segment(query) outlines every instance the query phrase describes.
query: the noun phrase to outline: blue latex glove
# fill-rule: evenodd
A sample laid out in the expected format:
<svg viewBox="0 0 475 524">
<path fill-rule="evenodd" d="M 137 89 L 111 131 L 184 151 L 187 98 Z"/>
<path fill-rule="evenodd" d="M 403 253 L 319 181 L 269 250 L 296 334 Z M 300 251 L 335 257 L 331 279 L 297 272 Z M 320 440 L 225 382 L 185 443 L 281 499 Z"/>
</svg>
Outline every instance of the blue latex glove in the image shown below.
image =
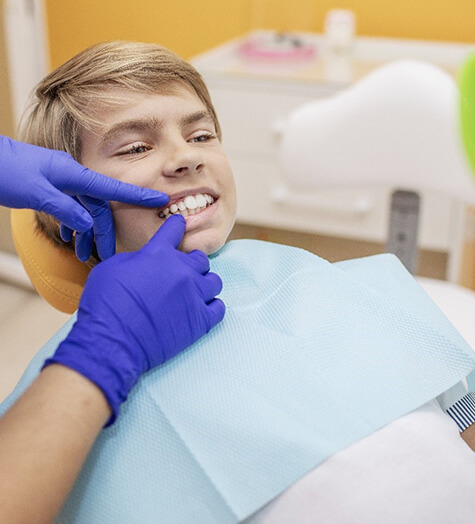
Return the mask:
<svg viewBox="0 0 475 524">
<path fill-rule="evenodd" d="M 221 300 L 215 298 L 222 288 L 222 282 L 218 275 L 209 272 L 209 260 L 203 252 L 197 250 L 187 254 L 177 249 L 185 230 L 185 219 L 178 215 L 169 218 L 150 241 L 141 250 L 131 253 L 121 253 L 97 265 L 89 275 L 79 305 L 77 320 L 68 336 L 59 346 L 55 354 L 45 362 L 45 366 L 56 363 L 70 367 L 88 378 L 102 389 L 113 411 L 109 424 L 114 421 L 119 411 L 119 407 L 141 375 L 152 368 L 165 362 L 200 338 L 223 319 L 225 308 Z"/>
<path fill-rule="evenodd" d="M 84 261 L 89 258 L 94 240 L 101 260 L 113 255 L 115 251 L 115 232 L 111 211 L 107 201 L 111 200 L 148 207 L 161 207 L 169 201 L 169 196 L 156 191 L 121 182 L 112 178 L 93 172 L 78 163 L 67 153 L 60 151 L 55 151 L 15 141 L 7 137 L 0 136 L 0 204 L 12 208 L 29 208 L 50 214 L 61 222 L 61 237 L 67 241 L 71 240 L 73 231 L 77 231 L 76 252 L 79 259 Z"/>
</svg>

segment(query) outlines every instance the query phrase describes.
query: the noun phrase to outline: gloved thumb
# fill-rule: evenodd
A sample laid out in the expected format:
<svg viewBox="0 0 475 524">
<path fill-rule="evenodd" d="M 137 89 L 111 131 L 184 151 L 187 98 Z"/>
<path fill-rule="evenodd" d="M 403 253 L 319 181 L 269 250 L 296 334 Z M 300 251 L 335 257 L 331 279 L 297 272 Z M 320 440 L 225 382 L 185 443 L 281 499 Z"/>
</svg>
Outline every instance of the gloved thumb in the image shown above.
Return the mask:
<svg viewBox="0 0 475 524">
<path fill-rule="evenodd" d="M 159 229 L 148 243 L 144 247 L 143 249 L 152 249 L 156 246 L 167 244 L 177 248 L 181 241 L 184 235 L 186 227 L 186 223 L 184 217 L 178 214 L 165 220 L 164 224 Z"/>
</svg>

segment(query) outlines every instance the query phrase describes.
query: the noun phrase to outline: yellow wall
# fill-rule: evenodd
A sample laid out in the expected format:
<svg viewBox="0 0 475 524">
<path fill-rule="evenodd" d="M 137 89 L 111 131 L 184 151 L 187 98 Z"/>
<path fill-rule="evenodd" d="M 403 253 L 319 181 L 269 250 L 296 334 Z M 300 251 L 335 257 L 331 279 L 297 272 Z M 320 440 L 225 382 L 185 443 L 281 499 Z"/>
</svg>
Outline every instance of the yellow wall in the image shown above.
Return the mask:
<svg viewBox="0 0 475 524">
<path fill-rule="evenodd" d="M 357 31 L 360 35 L 460 42 L 475 42 L 475 0 L 310 0 L 255 0 L 253 3 L 255 7 L 253 12 L 259 12 L 258 19 L 265 19 L 264 25 L 288 29 L 290 25 L 313 31 L 322 32 L 325 15 L 332 8 L 351 9 L 357 16 Z"/>
<path fill-rule="evenodd" d="M 137 40 L 160 43 L 187 58 L 256 27 L 274 28 L 284 30 L 299 29 L 322 32 L 325 13 L 332 8 L 350 8 L 356 13 L 359 34 L 369 36 L 379 36 L 462 42 L 475 42 L 475 0 L 339 0 L 192 0 L 45 0 L 51 51 L 51 65 L 55 67 L 85 47 L 99 41 L 115 39 Z"/>
<path fill-rule="evenodd" d="M 199 1 L 179 0 L 45 0 L 50 46 L 51 64 L 54 68 L 79 51 L 92 44 L 102 41 L 120 39 L 159 43 L 169 48 L 183 57 L 188 58 L 217 44 L 240 35 L 247 30 L 249 0 L 205 0 Z"/>
</svg>

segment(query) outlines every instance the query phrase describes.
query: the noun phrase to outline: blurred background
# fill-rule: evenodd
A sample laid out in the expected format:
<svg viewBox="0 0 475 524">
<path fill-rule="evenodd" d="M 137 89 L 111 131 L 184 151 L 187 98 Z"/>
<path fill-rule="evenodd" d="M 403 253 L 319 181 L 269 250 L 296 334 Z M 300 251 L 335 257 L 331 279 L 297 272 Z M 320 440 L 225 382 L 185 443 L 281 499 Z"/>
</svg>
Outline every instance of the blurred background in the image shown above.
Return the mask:
<svg viewBox="0 0 475 524">
<path fill-rule="evenodd" d="M 194 63 L 207 82 L 223 126 L 225 147 L 235 171 L 241 205 L 232 238 L 250 237 L 302 246 L 332 261 L 383 252 L 387 228 L 386 193 L 324 193 L 324 201 L 299 214 L 279 206 L 274 190 L 277 183 L 270 175 L 279 170 L 276 161 L 280 121 L 291 110 L 306 101 L 331 96 L 352 85 L 374 69 L 394 59 L 407 58 L 422 59 L 438 65 L 455 78 L 460 65 L 475 44 L 475 3 L 471 0 L 352 0 L 209 0 L 202 2 L 187 0 L 143 0 L 134 3 L 123 0 L 0 0 L 0 133 L 13 137 L 29 92 L 42 76 L 88 46 L 101 41 L 120 39 L 159 43 Z M 472 210 L 436 197 L 425 205 L 421 222 L 421 245 L 417 273 L 424 276 L 450 280 L 475 289 L 475 230 Z M 10 350 L 2 355 L 10 370 L 0 377 L 0 398 L 12 387 L 26 361 L 64 321 L 66 316 L 55 312 L 35 295 L 21 275 L 10 280 L 0 272 L 5 284 L 0 293 L 0 333 Z M 266 44 L 282 49 L 289 41 L 300 49 L 312 49 L 307 59 L 299 62 L 253 61 L 251 54 L 243 58 L 242 50 L 259 36 L 267 38 Z M 0 208 L 0 254 L 5 256 L 5 273 L 20 272 L 9 230 L 9 213 Z M 354 198 L 369 198 L 370 204 L 366 214 L 352 208 Z M 257 135 L 251 136 L 250 121 Z M 329 16 L 337 9 L 337 19 Z"/>
<path fill-rule="evenodd" d="M 187 59 L 210 48 L 255 29 L 274 29 L 282 31 L 307 31 L 322 33 L 326 14 L 333 8 L 349 9 L 356 15 L 359 35 L 423 40 L 472 43 L 474 39 L 475 4 L 470 0 L 458 0 L 454 2 L 447 0 L 361 0 L 345 1 L 323 0 L 210 0 L 198 3 L 190 0 L 144 0 L 133 4 L 125 0 L 44 0 L 44 11 L 49 34 L 50 64 L 54 68 L 85 47 L 98 41 L 116 39 L 137 40 L 160 43 Z"/>
</svg>

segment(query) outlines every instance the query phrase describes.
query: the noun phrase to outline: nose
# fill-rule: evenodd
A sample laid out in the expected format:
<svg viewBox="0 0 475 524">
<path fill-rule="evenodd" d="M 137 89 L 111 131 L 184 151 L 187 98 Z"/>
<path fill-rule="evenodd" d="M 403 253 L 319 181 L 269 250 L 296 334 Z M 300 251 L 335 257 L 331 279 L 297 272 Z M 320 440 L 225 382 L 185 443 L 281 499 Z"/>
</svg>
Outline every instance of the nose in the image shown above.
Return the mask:
<svg viewBox="0 0 475 524">
<path fill-rule="evenodd" d="M 191 144 L 185 141 L 180 141 L 179 143 L 171 144 L 167 147 L 166 159 L 163 166 L 163 175 L 169 177 L 179 177 L 189 175 L 198 172 L 203 169 L 204 165 L 202 156 L 199 150 Z"/>
</svg>

